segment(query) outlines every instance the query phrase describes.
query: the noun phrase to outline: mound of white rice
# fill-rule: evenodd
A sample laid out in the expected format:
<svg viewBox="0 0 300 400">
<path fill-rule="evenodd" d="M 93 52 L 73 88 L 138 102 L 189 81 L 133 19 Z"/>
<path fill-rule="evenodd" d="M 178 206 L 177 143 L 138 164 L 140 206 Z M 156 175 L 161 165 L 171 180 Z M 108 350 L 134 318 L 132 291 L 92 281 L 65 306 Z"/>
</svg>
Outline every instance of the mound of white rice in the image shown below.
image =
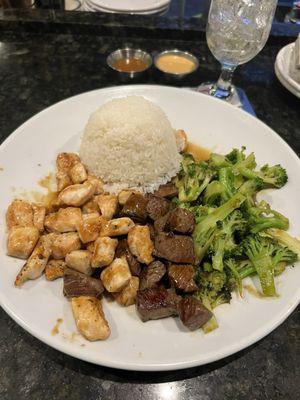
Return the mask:
<svg viewBox="0 0 300 400">
<path fill-rule="evenodd" d="M 131 96 L 113 99 L 102 106 L 91 115 L 85 129 L 80 148 L 80 157 L 91 173 L 101 178 L 105 183 L 105 190 L 113 193 L 126 188 L 134 188 L 146 192 L 152 192 L 175 176 L 180 167 L 181 157 L 177 150 L 173 129 L 167 117 L 160 107 L 140 96 Z"/>
</svg>

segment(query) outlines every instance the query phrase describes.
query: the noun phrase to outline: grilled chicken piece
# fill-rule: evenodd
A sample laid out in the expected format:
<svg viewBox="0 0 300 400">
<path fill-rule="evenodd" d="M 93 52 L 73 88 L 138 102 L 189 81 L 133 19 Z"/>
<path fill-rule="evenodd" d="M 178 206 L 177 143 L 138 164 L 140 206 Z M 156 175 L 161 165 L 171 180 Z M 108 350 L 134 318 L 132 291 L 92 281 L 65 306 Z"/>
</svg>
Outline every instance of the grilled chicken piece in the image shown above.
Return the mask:
<svg viewBox="0 0 300 400">
<path fill-rule="evenodd" d="M 95 188 L 95 195 L 98 195 L 104 192 L 103 185 L 104 187 L 104 184 L 102 180 L 93 175 L 88 175 L 87 180 L 88 182 L 92 183 Z"/>
<path fill-rule="evenodd" d="M 91 261 L 92 254 L 87 250 L 74 250 L 67 254 L 65 258 L 66 264 L 71 268 L 87 275 L 91 275 L 92 274 Z"/>
<path fill-rule="evenodd" d="M 135 256 L 133 256 L 129 249 L 128 245 L 127 240 L 126 238 L 122 238 L 124 239 L 119 240 L 117 248 L 116 247 L 115 257 L 119 258 L 124 257 L 126 257 L 130 270 L 130 271 L 133 276 L 139 276 L 141 272 L 141 265 L 139 261 L 137 260 Z"/>
<path fill-rule="evenodd" d="M 97 196 L 97 200 L 100 211 L 102 216 L 109 220 L 113 218 L 114 214 L 117 212 L 118 204 L 118 199 L 116 195 L 104 194 L 102 194 Z"/>
<path fill-rule="evenodd" d="M 95 247 L 95 242 L 91 242 L 86 245 L 86 249 L 92 253 L 93 255 Z"/>
<path fill-rule="evenodd" d="M 57 189 L 59 192 L 71 185 L 72 185 L 72 181 L 70 175 L 69 177 L 69 172 L 76 163 L 80 162 L 80 159 L 78 155 L 74 153 L 64 153 L 66 152 L 58 154 L 56 162 L 57 168 L 56 179 L 57 185 Z"/>
<path fill-rule="evenodd" d="M 57 191 L 59 192 L 71 185 L 72 185 L 72 181 L 67 172 L 61 171 L 57 171 L 56 173 L 56 177 Z"/>
<path fill-rule="evenodd" d="M 79 331 L 84 337 L 90 341 L 101 340 L 107 339 L 110 334 L 110 329 L 107 321 L 105 318 L 100 300 L 95 297 L 85 296 L 81 296 L 79 297 L 73 297 L 71 301 L 73 313 L 77 327 Z"/>
<path fill-rule="evenodd" d="M 82 219 L 82 214 L 80 208 L 72 207 L 68 207 L 66 208 L 60 208 L 57 213 L 53 213 L 46 216 L 45 221 L 45 226 L 48 231 L 59 232 L 63 233 L 68 232 L 72 232 L 77 230 L 77 226 L 81 223 Z"/>
<path fill-rule="evenodd" d="M 47 264 L 45 268 L 45 276 L 47 280 L 51 281 L 55 280 L 64 276 L 64 273 L 67 267 L 67 265 L 65 261 L 63 260 L 50 260 Z"/>
<path fill-rule="evenodd" d="M 81 183 L 83 183 L 87 178 L 87 174 L 86 170 L 84 166 L 81 162 L 77 162 L 70 168 L 69 172 L 69 175 L 71 179 L 74 184 Z"/>
<path fill-rule="evenodd" d="M 119 292 L 114 294 L 115 299 L 119 305 L 127 307 L 135 303 L 135 301 L 139 287 L 139 278 L 134 276 L 133 275 L 130 279 L 129 283 Z"/>
<path fill-rule="evenodd" d="M 75 184 L 67 187 L 60 192 L 58 196 L 58 201 L 63 205 L 67 205 L 77 207 L 81 206 L 88 201 L 93 197 L 95 191 L 95 187 L 89 182 L 85 182 L 81 184 Z"/>
<path fill-rule="evenodd" d="M 100 216 L 99 211 L 100 211 L 98 206 L 97 197 L 98 196 L 93 196 L 92 199 L 87 202 L 82 206 L 82 210 L 83 214 L 96 213 L 98 213 Z"/>
<path fill-rule="evenodd" d="M 83 214 L 80 222 L 77 226 L 77 231 L 79 235 L 81 241 L 84 243 L 95 241 L 98 237 L 99 236 L 102 224 L 102 219 L 99 215 L 98 213 L 92 213 L 90 214 Z"/>
<path fill-rule="evenodd" d="M 187 136 L 184 130 L 180 129 L 175 131 L 175 138 L 178 152 L 180 152 L 180 153 L 186 150 L 187 146 Z"/>
<path fill-rule="evenodd" d="M 103 285 L 100 279 L 96 279 L 71 269 L 67 268 L 64 273 L 64 287 L 63 291 L 65 296 L 71 298 L 69 297 L 88 296 L 98 297 L 103 293 L 104 289 Z"/>
<path fill-rule="evenodd" d="M 52 234 L 48 235 L 41 236 L 38 242 L 31 255 L 24 266 L 23 266 L 21 270 L 18 274 L 15 281 L 15 286 L 20 286 L 28 280 L 32 280 L 36 279 L 41 276 L 47 264 L 49 258 L 51 254 L 51 247 L 53 238 Z"/>
<path fill-rule="evenodd" d="M 103 284 L 107 291 L 113 293 L 118 292 L 128 284 L 130 280 L 131 276 L 130 270 L 127 262 L 125 257 L 121 258 L 117 258 L 107 267 L 101 272 L 101 280 Z"/>
<path fill-rule="evenodd" d="M 131 189 L 127 189 L 119 192 L 118 197 L 118 201 L 120 205 L 124 205 L 132 194 L 136 194 L 140 193 L 135 190 Z"/>
<path fill-rule="evenodd" d="M 21 200 L 14 200 L 9 206 L 6 213 L 6 221 L 8 229 L 9 231 L 12 227 L 17 226 L 32 226 L 33 224 L 33 210 L 31 204 L 25 201 Z"/>
<path fill-rule="evenodd" d="M 39 231 L 36 227 L 32 226 L 26 227 L 19 226 L 15 226 L 11 228 L 8 236 L 7 249 L 7 255 L 15 257 L 25 259 L 29 257 L 33 250 L 39 238 Z"/>
<path fill-rule="evenodd" d="M 142 263 L 149 264 L 153 261 L 152 253 L 154 249 L 153 243 L 150 237 L 150 230 L 148 226 L 135 225 L 134 227 L 130 229 L 127 240 L 129 248 L 132 254 L 137 257 L 138 261 Z"/>
<path fill-rule="evenodd" d="M 113 237 L 128 234 L 129 230 L 134 226 L 134 222 L 129 218 L 125 217 L 121 218 L 113 219 L 109 221 L 108 221 L 104 224 L 102 226 L 100 234 L 102 236 L 106 236 Z"/>
<path fill-rule="evenodd" d="M 44 228 L 44 224 L 46 212 L 46 207 L 39 205 L 32 204 L 33 212 L 33 225 L 41 232 L 43 232 Z"/>
<path fill-rule="evenodd" d="M 81 248 L 81 243 L 78 234 L 74 232 L 67 232 L 69 233 L 55 234 L 54 235 L 52 246 L 52 255 L 54 259 L 61 259 L 65 258 L 67 254 L 71 252 L 71 251 L 78 250 Z"/>
<path fill-rule="evenodd" d="M 56 164 L 58 171 L 62 171 L 67 172 L 72 168 L 74 164 L 81 161 L 79 157 L 76 153 L 70 153 L 62 152 L 64 153 L 59 153 L 56 160 Z"/>
<path fill-rule="evenodd" d="M 112 239 L 108 237 L 99 237 L 95 242 L 94 250 L 91 262 L 91 266 L 94 268 L 103 267 L 109 265 L 113 261 L 115 254 L 115 250 L 117 246 L 118 242 L 118 240 L 116 239 Z"/>
</svg>

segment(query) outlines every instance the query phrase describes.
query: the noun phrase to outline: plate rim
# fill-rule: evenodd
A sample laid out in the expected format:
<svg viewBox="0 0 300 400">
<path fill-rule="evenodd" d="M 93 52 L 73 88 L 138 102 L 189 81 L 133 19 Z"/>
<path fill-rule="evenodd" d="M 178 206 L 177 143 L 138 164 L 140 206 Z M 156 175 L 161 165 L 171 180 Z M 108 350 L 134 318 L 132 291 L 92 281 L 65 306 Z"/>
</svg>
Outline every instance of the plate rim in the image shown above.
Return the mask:
<svg viewBox="0 0 300 400">
<path fill-rule="evenodd" d="M 257 342 L 266 336 L 284 322 L 284 321 L 294 310 L 300 302 L 300 291 L 294 293 L 288 304 L 261 330 L 257 334 L 257 330 L 252 333 L 242 340 L 226 348 L 221 352 L 215 352 L 210 356 L 203 357 L 203 360 L 188 360 L 161 364 L 157 363 L 139 364 L 136 362 L 125 363 L 115 362 L 113 360 L 101 362 L 97 357 L 82 354 L 79 349 L 69 348 L 65 344 L 50 340 L 41 333 L 30 327 L 23 318 L 12 311 L 9 307 L 9 300 L 0 292 L 0 305 L 9 316 L 19 325 L 29 333 L 36 338 L 47 345 L 63 353 L 78 359 L 98 365 L 112 368 L 139 371 L 167 371 L 184 369 L 207 364 L 224 358 L 239 352 Z M 170 90 L 181 93 L 183 91 L 193 96 L 205 96 L 207 101 L 218 102 L 219 100 L 201 93 L 193 92 L 188 89 L 161 85 L 152 85 L 143 84 L 139 85 L 127 85 L 113 86 L 91 90 L 66 98 L 47 107 L 34 115 L 28 119 L 13 131 L 0 145 L 0 153 L 5 149 L 8 144 L 29 124 L 52 109 L 71 99 L 78 98 L 86 94 L 90 94 L 98 92 L 114 92 L 111 94 L 116 94 L 123 91 L 135 89 Z M 280 135 L 263 122 L 249 114 L 243 110 L 235 108 L 235 112 L 244 114 L 245 117 L 251 120 L 255 119 L 257 124 L 262 124 L 272 136 L 284 146 L 290 155 L 300 165 L 300 160 L 296 153 Z M 223 106 L 232 108 L 231 104 L 223 103 Z"/>
<path fill-rule="evenodd" d="M 293 48 L 295 44 L 294 43 L 290 43 L 282 48 L 278 53 L 276 57 L 275 64 L 275 73 L 278 79 L 283 86 L 291 93 L 297 97 L 300 98 L 300 85 L 289 76 L 288 75 L 288 79 L 283 71 L 281 64 L 285 54 L 289 57 L 289 61 L 290 60 L 292 48 Z"/>
</svg>

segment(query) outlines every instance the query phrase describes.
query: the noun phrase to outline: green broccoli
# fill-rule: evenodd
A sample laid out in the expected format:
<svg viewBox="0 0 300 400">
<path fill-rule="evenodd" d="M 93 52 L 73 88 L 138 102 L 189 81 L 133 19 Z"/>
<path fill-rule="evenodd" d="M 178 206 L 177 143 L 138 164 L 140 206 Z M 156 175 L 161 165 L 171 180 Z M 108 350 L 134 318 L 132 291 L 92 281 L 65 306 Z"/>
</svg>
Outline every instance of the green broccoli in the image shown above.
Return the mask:
<svg viewBox="0 0 300 400">
<path fill-rule="evenodd" d="M 234 148 L 231 152 L 226 155 L 226 160 L 230 162 L 232 164 L 236 164 L 246 159 L 245 153 L 246 147 L 242 146 L 241 150 Z"/>
<path fill-rule="evenodd" d="M 284 216 L 280 213 L 276 211 L 271 209 L 269 204 L 264 201 L 262 201 L 256 205 L 247 208 L 246 213 L 249 225 L 250 231 L 253 233 L 257 233 L 265 230 L 271 228 L 276 228 L 286 230 L 289 228 L 289 220 Z"/>
<path fill-rule="evenodd" d="M 238 169 L 238 172 L 243 176 L 248 179 L 254 179 L 258 177 L 262 179 L 264 184 L 264 188 L 280 188 L 284 186 L 288 181 L 288 177 L 285 169 L 279 164 L 271 167 L 266 164 L 259 171 L 255 171 L 248 168 L 243 167 Z"/>
<path fill-rule="evenodd" d="M 240 207 L 245 200 L 245 196 L 237 192 L 234 196 L 225 203 L 207 215 L 199 218 L 195 228 L 193 234 L 195 249 L 196 261 L 199 262 L 201 261 L 217 232 L 217 222 L 222 221 L 236 209 Z"/>
<path fill-rule="evenodd" d="M 293 237 L 286 232 L 280 229 L 276 229 L 272 228 L 274 229 L 267 229 L 266 234 L 277 241 L 282 245 L 287 247 L 292 251 L 297 254 L 298 260 L 300 260 L 300 240 L 294 237 Z"/>
<path fill-rule="evenodd" d="M 182 160 L 181 169 L 178 175 L 175 180 L 175 184 L 178 190 L 178 197 L 180 202 L 190 202 L 195 201 L 204 190 L 212 179 L 214 172 L 208 165 L 206 162 L 195 162 L 191 154 L 184 154 Z"/>
<path fill-rule="evenodd" d="M 224 187 L 224 191 L 221 195 L 223 202 L 225 202 L 230 198 L 236 193 L 234 178 L 234 175 L 232 171 L 232 168 L 228 167 L 224 167 L 226 168 L 220 168 L 218 172 L 218 177 L 220 184 Z"/>
<path fill-rule="evenodd" d="M 219 181 L 215 180 L 211 181 L 213 182 L 210 182 L 203 193 L 202 202 L 207 205 L 219 205 L 221 197 L 223 196 L 225 192 L 225 188 L 224 187 Z"/>
<path fill-rule="evenodd" d="M 263 293 L 267 296 L 276 296 L 275 282 L 274 281 L 275 268 L 279 263 L 284 262 L 288 264 L 295 262 L 297 259 L 297 255 L 286 247 L 282 247 L 277 243 L 269 238 L 258 235 L 252 235 L 245 239 L 244 245 L 245 252 L 256 271 L 259 277 Z"/>
</svg>

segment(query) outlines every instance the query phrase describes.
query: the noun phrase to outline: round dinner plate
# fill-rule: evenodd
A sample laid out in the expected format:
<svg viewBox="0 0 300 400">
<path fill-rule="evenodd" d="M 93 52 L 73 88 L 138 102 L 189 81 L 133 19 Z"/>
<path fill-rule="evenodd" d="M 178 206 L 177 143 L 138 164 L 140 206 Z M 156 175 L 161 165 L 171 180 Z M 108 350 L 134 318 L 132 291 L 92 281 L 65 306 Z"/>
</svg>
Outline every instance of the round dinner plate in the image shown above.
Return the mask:
<svg viewBox="0 0 300 400">
<path fill-rule="evenodd" d="M 283 86 L 292 93 L 300 99 L 300 84 L 298 83 L 290 76 L 289 71 L 291 57 L 293 48 L 294 48 L 295 44 L 291 43 L 280 50 L 276 58 L 275 67 L 275 72 L 277 77 Z"/>
<path fill-rule="evenodd" d="M 115 368 L 154 371 L 186 368 L 212 362 L 239 351 L 265 336 L 283 322 L 299 303 L 300 295 L 300 267 L 288 268 L 276 281 L 279 296 L 275 299 L 260 299 L 246 290 L 243 300 L 234 294 L 230 305 L 222 305 L 214 311 L 220 325 L 218 329 L 206 335 L 201 330 L 190 332 L 184 329 L 176 317 L 142 323 L 133 306 L 124 309 L 114 302 L 103 301 L 105 313 L 111 328 L 111 335 L 107 341 L 90 343 L 77 333 L 70 305 L 62 293 L 63 283 L 61 279 L 53 282 L 46 281 L 44 277 L 26 283 L 20 288 L 14 288 L 13 282 L 24 261 L 6 256 L 6 230 L 1 228 L 0 277 L 0 302 L 5 311 L 20 325 L 37 338 L 60 351 L 86 361 Z M 174 128 L 182 128 L 187 132 L 189 140 L 217 152 L 228 152 L 234 147 L 246 146 L 249 152 L 254 151 L 259 163 L 282 164 L 287 170 L 290 182 L 281 190 L 267 191 L 264 195 L 271 205 L 289 218 L 291 235 L 300 235 L 300 224 L 298 200 L 300 196 L 299 159 L 289 146 L 272 130 L 257 119 L 244 112 L 217 99 L 188 90 L 161 86 L 139 85 L 130 85 L 97 90 L 81 94 L 57 103 L 34 116 L 17 129 L 0 147 L 0 184 L 1 190 L 0 205 L 2 226 L 5 226 L 5 212 L 11 200 L 21 193 L 40 190 L 37 181 L 55 169 L 55 160 L 58 153 L 64 151 L 78 151 L 83 130 L 90 114 L 104 103 L 116 97 L 131 95 L 141 95 L 159 105 L 166 113 Z M 63 319 L 55 335 L 53 329 L 59 318 Z M 248 285 L 258 284 L 249 280 Z"/>
</svg>

